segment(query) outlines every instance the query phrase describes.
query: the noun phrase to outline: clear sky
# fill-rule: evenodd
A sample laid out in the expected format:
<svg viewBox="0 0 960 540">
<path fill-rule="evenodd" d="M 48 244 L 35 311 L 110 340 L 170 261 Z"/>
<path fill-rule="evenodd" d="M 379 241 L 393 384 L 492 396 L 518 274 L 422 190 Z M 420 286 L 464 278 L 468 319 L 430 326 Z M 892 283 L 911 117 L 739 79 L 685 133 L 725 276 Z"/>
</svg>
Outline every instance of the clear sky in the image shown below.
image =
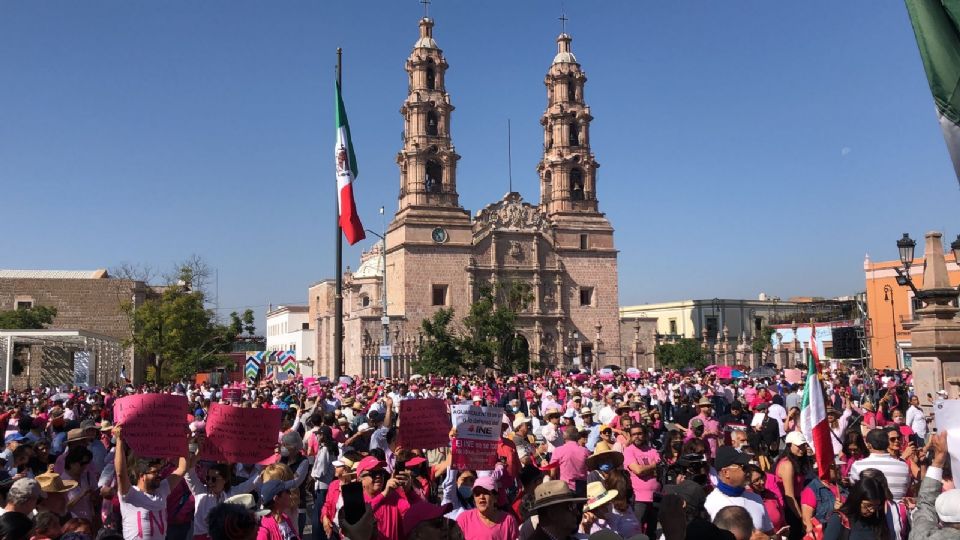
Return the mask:
<svg viewBox="0 0 960 540">
<path fill-rule="evenodd" d="M 403 66 L 417 35 L 422 8 L 415 0 L 349 1 L 306 0 L 0 1 L 0 200 L 5 213 L 0 230 L 0 268 L 89 269 L 138 262 L 163 269 L 195 252 L 219 272 L 219 305 L 226 311 L 250 306 L 261 316 L 269 303 L 305 303 L 308 284 L 333 275 L 333 92 L 335 48 L 344 48 L 344 93 L 360 167 L 356 191 L 364 225 L 380 230 L 379 206 L 395 211 L 399 183 L 395 157 L 399 149 L 406 81 Z M 928 229 L 945 230 L 949 241 L 960 231 L 958 186 L 943 142 L 905 7 L 897 0 L 812 1 L 803 3 L 606 0 L 566 1 L 574 52 L 588 75 L 586 97 L 594 115 L 591 136 L 599 170 L 599 202 L 618 232 L 621 304 L 697 298 L 851 294 L 863 289 L 863 254 L 880 261 L 897 257 L 894 241 L 905 231 L 919 240 Z M 555 51 L 560 1 L 434 1 L 435 37 L 450 63 L 446 86 L 455 105 L 451 131 L 459 154 L 458 184 L 463 205 L 474 212 L 507 192 L 507 118 L 512 122 L 514 188 L 536 202 L 542 134 L 539 119 L 546 102 L 543 78 Z M 346 250 L 345 263 L 354 266 L 367 242 Z"/>
</svg>

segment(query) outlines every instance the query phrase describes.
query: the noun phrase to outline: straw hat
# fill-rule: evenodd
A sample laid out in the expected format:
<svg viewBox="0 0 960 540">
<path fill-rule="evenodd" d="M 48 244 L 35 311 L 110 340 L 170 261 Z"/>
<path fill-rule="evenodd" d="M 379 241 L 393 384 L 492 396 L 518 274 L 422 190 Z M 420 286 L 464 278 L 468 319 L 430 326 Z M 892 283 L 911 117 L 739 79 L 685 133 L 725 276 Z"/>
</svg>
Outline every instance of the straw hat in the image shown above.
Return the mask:
<svg viewBox="0 0 960 540">
<path fill-rule="evenodd" d="M 583 502 L 587 499 L 578 496 L 571 490 L 565 481 L 561 480 L 550 480 L 543 483 L 536 487 L 534 494 L 534 503 L 532 509 L 538 511 L 546 507 L 569 502 Z"/>
<path fill-rule="evenodd" d="M 706 406 L 713 407 L 713 402 L 708 398 L 704 396 L 705 397 L 701 397 L 697 404 L 698 407 L 702 407 Z"/>
<path fill-rule="evenodd" d="M 561 413 L 559 409 L 555 408 L 549 408 L 544 415 L 544 417 L 548 419 L 552 416 L 561 416 Z"/>
<path fill-rule="evenodd" d="M 612 459 L 614 462 L 614 467 L 618 468 L 622 467 L 625 458 L 621 452 L 614 450 L 604 450 L 606 451 L 597 452 L 588 457 L 586 461 L 587 468 L 590 470 L 596 470 L 599 466 L 599 461 L 607 459 Z"/>
<path fill-rule="evenodd" d="M 65 493 L 78 486 L 78 482 L 73 480 L 63 480 L 60 475 L 54 472 L 48 472 L 36 476 L 35 478 L 42 491 L 46 493 Z"/>
<path fill-rule="evenodd" d="M 587 486 L 587 500 L 583 510 L 587 511 L 591 511 L 608 503 L 617 497 L 619 493 L 616 489 L 607 490 L 601 481 L 590 482 Z"/>
</svg>

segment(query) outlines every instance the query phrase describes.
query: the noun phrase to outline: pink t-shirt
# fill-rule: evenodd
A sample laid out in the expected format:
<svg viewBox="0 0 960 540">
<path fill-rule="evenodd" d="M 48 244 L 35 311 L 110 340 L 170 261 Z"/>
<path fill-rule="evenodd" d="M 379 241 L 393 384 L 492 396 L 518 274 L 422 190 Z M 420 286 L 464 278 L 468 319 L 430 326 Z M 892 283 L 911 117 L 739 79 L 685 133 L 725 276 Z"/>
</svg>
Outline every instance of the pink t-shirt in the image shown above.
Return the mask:
<svg viewBox="0 0 960 540">
<path fill-rule="evenodd" d="M 652 502 L 654 493 L 660 491 L 660 485 L 657 479 L 656 471 L 653 471 L 641 477 L 629 470 L 630 465 L 635 463 L 644 466 L 654 464 L 660 461 L 659 453 L 650 446 L 646 451 L 632 444 L 625 448 L 624 453 L 624 468 L 630 472 L 631 483 L 634 491 L 635 500 L 639 502 Z"/>
<path fill-rule="evenodd" d="M 471 540 L 517 540 L 519 536 L 519 524 L 512 514 L 500 510 L 498 519 L 492 526 L 488 526 L 480 516 L 479 510 L 472 509 L 460 513 L 456 521 L 463 533 L 464 538 Z"/>
<path fill-rule="evenodd" d="M 567 441 L 565 444 L 559 447 L 554 451 L 551 459 L 551 463 L 559 463 L 559 475 L 560 479 L 566 482 L 571 489 L 575 489 L 575 480 L 585 480 L 587 473 L 586 461 L 591 453 L 585 448 L 580 446 L 577 442 L 571 441 Z"/>
</svg>

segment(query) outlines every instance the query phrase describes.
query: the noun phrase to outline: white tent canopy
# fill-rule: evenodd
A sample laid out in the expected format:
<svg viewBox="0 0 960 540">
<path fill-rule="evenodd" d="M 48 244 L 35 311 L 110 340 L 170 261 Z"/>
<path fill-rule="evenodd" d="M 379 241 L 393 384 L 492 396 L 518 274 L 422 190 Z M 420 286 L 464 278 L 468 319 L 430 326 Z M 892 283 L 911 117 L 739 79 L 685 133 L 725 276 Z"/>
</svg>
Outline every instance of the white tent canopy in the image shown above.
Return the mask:
<svg viewBox="0 0 960 540">
<path fill-rule="evenodd" d="M 118 381 L 124 357 L 124 349 L 119 340 L 112 337 L 82 330 L 47 329 L 35 330 L 0 330 L 0 360 L 2 368 L 4 391 L 10 392 L 14 349 L 18 345 L 62 348 L 74 354 L 72 365 L 74 372 L 73 383 L 80 385 L 101 386 Z"/>
</svg>

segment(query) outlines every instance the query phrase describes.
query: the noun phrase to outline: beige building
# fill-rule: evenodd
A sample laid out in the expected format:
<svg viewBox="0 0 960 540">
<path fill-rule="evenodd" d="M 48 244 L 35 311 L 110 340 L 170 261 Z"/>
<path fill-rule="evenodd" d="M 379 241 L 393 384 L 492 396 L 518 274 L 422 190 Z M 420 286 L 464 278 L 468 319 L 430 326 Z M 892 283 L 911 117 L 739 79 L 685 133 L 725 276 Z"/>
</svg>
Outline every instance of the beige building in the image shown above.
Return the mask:
<svg viewBox="0 0 960 540">
<path fill-rule="evenodd" d="M 585 75 L 571 50 L 571 36 L 562 33 L 557 39 L 558 50 L 545 77 L 547 104 L 540 121 L 544 131 L 542 160 L 537 168 L 540 180 L 540 199 L 536 205 L 523 201 L 518 193 L 509 193 L 473 215 L 460 204 L 457 188 L 457 155 L 451 135 L 452 99 L 445 86 L 448 62 L 433 37 L 434 20 L 424 17 L 419 24 L 420 34 L 406 63 L 409 90 L 402 107 L 404 141 L 397 158 L 400 180 L 397 212 L 386 230 L 386 283 L 389 342 L 393 375 L 408 374 L 419 344 L 421 321 L 442 308 L 452 307 L 459 318 L 465 314 L 483 285 L 522 281 L 531 285 L 534 301 L 520 316 L 519 329 L 533 360 L 547 366 L 585 366 L 622 365 L 618 296 L 617 256 L 610 221 L 600 212 L 596 171 L 599 166 L 590 147 L 590 109 L 584 100 Z M 381 304 L 384 271 L 379 244 L 363 255 L 358 271 L 346 274 L 344 282 L 344 374 L 383 372 L 379 358 L 384 322 Z M 334 284 L 332 280 L 319 282 L 309 289 L 309 311 L 318 330 L 318 374 L 332 374 Z"/>
</svg>

